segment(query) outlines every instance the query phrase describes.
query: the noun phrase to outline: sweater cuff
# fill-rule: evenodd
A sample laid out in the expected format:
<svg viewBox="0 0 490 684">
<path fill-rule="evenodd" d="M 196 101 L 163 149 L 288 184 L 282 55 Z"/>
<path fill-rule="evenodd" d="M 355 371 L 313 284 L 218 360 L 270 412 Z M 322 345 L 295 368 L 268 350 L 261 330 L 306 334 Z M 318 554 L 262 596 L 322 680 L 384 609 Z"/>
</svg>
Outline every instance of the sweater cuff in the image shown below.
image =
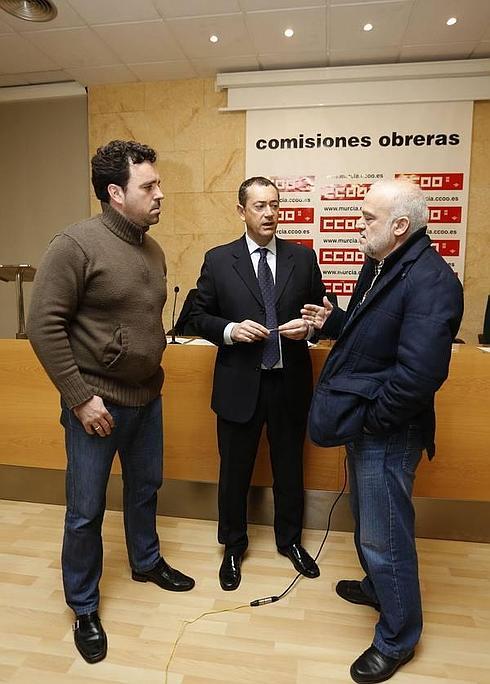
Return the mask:
<svg viewBox="0 0 490 684">
<path fill-rule="evenodd" d="M 83 379 L 81 375 L 78 373 L 74 375 L 59 381 L 58 380 L 57 386 L 63 399 L 67 405 L 69 409 L 79 405 L 90 399 L 94 396 L 94 391 Z"/>
</svg>

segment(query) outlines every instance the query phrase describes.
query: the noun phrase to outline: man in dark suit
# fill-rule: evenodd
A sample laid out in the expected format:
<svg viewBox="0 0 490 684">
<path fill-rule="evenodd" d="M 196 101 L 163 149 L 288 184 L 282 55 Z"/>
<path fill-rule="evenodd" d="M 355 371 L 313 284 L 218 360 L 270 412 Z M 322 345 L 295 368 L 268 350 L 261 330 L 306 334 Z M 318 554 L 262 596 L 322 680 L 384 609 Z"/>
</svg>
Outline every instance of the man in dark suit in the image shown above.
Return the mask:
<svg viewBox="0 0 490 684">
<path fill-rule="evenodd" d="M 239 585 L 241 559 L 247 547 L 247 496 L 262 428 L 266 423 L 272 468 L 275 511 L 274 526 L 277 547 L 280 553 L 289 557 L 297 571 L 310 578 L 319 576 L 318 566 L 301 545 L 302 522 L 304 502 L 302 457 L 306 423 L 312 388 L 312 374 L 307 342 L 314 329 L 299 316 L 305 302 L 320 304 L 325 293 L 314 251 L 275 236 L 279 215 L 279 193 L 277 187 L 265 177 L 254 177 L 243 182 L 239 189 L 237 210 L 246 227 L 246 234 L 236 241 L 214 248 L 207 253 L 197 285 L 198 291 L 193 309 L 192 322 L 198 333 L 218 346 L 211 405 L 217 416 L 218 443 L 221 461 L 218 498 L 219 510 L 218 541 L 226 547 L 219 574 L 221 588 L 234 591 Z"/>
</svg>

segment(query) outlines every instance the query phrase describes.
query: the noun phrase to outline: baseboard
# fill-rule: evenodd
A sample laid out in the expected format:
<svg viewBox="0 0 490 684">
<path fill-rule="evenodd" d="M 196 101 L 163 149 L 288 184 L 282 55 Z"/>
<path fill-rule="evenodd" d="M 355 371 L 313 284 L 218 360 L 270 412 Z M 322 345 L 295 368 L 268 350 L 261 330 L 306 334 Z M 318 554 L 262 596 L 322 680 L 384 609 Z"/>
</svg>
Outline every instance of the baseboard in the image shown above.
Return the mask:
<svg viewBox="0 0 490 684">
<path fill-rule="evenodd" d="M 415 497 L 414 502 L 416 513 L 416 533 L 418 537 L 484 542 L 490 542 L 490 527 L 486 523 L 490 518 L 490 502 L 425 498 Z M 0 499 L 5 499 L 64 505 L 65 471 L 14 466 L 0 465 Z M 174 480 L 167 480 L 159 494 L 158 513 L 162 515 L 213 520 L 217 520 L 217 484 Z M 326 529 L 330 506 L 337 496 L 337 492 L 306 490 L 304 527 L 314 529 Z M 249 519 L 251 523 L 271 525 L 273 521 L 273 501 L 271 487 L 252 487 L 249 496 Z M 332 516 L 331 529 L 341 531 L 353 531 L 353 523 L 349 505 L 349 494 L 340 499 Z M 122 510 L 122 484 L 120 475 L 110 475 L 107 495 L 107 508 L 113 510 Z"/>
</svg>

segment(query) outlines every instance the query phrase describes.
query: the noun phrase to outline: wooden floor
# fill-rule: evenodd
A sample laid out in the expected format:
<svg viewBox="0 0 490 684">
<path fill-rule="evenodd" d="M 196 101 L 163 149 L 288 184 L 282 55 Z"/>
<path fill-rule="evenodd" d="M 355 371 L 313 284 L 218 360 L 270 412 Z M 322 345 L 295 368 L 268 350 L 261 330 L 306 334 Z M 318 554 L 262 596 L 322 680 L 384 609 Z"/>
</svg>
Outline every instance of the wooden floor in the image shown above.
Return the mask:
<svg viewBox="0 0 490 684">
<path fill-rule="evenodd" d="M 107 512 L 104 528 L 105 562 L 100 613 L 110 641 L 107 660 L 88 666 L 76 653 L 72 639 L 70 610 L 65 606 L 60 577 L 60 546 L 64 509 L 58 506 L 0 501 L 0 682 L 31 684 L 106 684 L 110 682 L 133 684 L 165 684 L 165 666 L 184 620 L 194 618 L 207 611 L 232 608 L 259 597 L 280 593 L 294 575 L 288 560 L 276 553 L 271 528 L 259 526 L 250 527 L 250 550 L 243 564 L 243 583 L 237 592 L 225 593 L 218 587 L 217 572 L 221 554 L 215 540 L 214 522 L 159 517 L 158 524 L 164 555 L 170 563 L 196 577 L 196 588 L 186 595 L 166 592 L 153 585 L 130 581 L 120 513 Z M 370 644 L 377 614 L 370 608 L 348 604 L 337 597 L 333 588 L 338 579 L 360 577 L 350 534 L 333 532 L 321 557 L 321 577 L 316 580 L 303 579 L 288 598 L 277 604 L 206 616 L 186 628 L 169 667 L 168 684 L 321 684 L 350 681 L 349 664 Z M 399 684 L 473 683 L 490 684 L 490 545 L 430 540 L 418 540 L 425 618 L 424 634 L 413 661 L 397 673 L 393 681 Z M 321 532 L 305 531 L 303 542 L 313 553 L 321 539 Z"/>
</svg>

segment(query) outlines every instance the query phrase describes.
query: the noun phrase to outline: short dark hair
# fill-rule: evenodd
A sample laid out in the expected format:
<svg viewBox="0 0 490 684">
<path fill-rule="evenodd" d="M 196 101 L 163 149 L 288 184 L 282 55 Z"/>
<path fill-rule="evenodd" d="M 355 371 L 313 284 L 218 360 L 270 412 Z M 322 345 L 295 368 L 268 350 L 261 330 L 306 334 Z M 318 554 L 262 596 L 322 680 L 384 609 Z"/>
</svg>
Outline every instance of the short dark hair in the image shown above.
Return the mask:
<svg viewBox="0 0 490 684">
<path fill-rule="evenodd" d="M 276 189 L 279 199 L 279 190 L 275 184 L 269 179 L 265 177 L 259 176 L 249 178 L 242 182 L 239 188 L 238 193 L 238 203 L 243 207 L 245 206 L 248 194 L 248 190 L 251 186 L 255 184 L 267 187 L 268 186 L 272 186 Z"/>
<path fill-rule="evenodd" d="M 91 160 L 92 178 L 92 184 L 97 198 L 102 201 L 109 202 L 109 196 L 107 188 L 109 184 L 115 184 L 125 189 L 129 179 L 129 163 L 139 164 L 147 161 L 154 164 L 157 156 L 155 150 L 146 145 L 133 141 L 114 140 L 103 146 L 99 147 Z"/>
</svg>

